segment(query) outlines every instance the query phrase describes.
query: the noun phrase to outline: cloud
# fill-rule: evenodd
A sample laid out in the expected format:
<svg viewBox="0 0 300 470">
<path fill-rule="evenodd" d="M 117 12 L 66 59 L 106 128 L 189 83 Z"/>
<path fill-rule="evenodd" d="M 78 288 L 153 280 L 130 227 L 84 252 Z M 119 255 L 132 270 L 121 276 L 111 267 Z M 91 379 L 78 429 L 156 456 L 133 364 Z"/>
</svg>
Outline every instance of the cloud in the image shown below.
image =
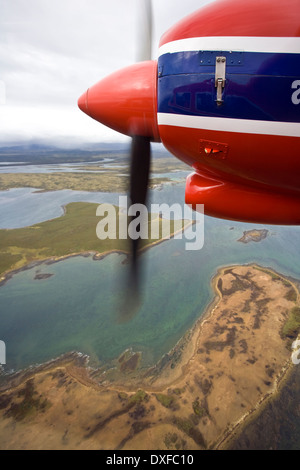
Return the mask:
<svg viewBox="0 0 300 470">
<path fill-rule="evenodd" d="M 114 68 L 118 61 L 120 68 L 133 62 L 133 19 L 129 12 L 133 9 L 134 0 L 123 1 L 113 0 L 106 2 L 95 0 L 25 0 L 0 0 L 1 17 L 0 24 L 2 46 L 0 50 L 1 78 L 6 84 L 7 94 L 7 104 L 52 103 L 54 99 L 61 104 L 71 105 L 74 100 L 74 93 L 80 94 L 90 83 L 98 80 Z"/>
<path fill-rule="evenodd" d="M 84 114 L 74 105 L 73 107 L 61 106 L 55 106 L 51 107 L 31 106 L 4 106 L 0 107 L 0 122 L 5 122 L 5 126 L 1 131 L 2 145 L 13 145 L 19 141 L 23 142 L 30 141 L 45 141 L 45 143 L 55 145 L 59 144 L 65 147 L 77 147 L 84 143 L 119 142 L 128 142 L 129 138 L 101 125 Z"/>
<path fill-rule="evenodd" d="M 77 118 L 77 99 L 88 87 L 115 70 L 135 62 L 137 5 L 139 0 L 0 0 L 0 145 L 6 142 L 8 137 L 21 138 L 48 137 L 51 130 L 54 139 L 56 130 L 67 139 L 71 135 L 81 136 L 83 140 L 92 138 L 98 125 L 98 134 L 102 136 L 111 136 L 115 139 L 119 137 L 85 116 Z M 171 0 L 153 0 L 154 25 L 153 56 L 156 57 L 159 39 L 163 32 L 177 20 L 199 7 L 199 0 L 186 0 L 182 3 Z"/>
</svg>

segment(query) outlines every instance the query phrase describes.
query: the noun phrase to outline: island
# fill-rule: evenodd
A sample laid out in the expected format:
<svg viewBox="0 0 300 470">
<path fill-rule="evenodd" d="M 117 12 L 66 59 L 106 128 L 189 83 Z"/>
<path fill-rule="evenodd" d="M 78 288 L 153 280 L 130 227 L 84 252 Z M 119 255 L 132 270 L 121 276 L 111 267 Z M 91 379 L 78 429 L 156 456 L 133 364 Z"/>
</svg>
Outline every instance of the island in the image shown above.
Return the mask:
<svg viewBox="0 0 300 470">
<path fill-rule="evenodd" d="M 63 190 L 67 190 L 94 192 L 111 192 L 126 193 L 128 189 L 129 172 L 128 158 L 123 156 L 114 156 L 106 155 L 112 160 L 108 166 L 101 162 L 97 164 L 88 162 L 69 166 L 69 171 L 64 171 L 62 167 L 59 167 L 59 162 L 52 161 L 53 169 L 46 172 L 30 172 L 30 164 L 27 164 L 28 169 L 28 173 L 0 173 L 0 191 L 7 190 L 11 188 L 35 188 L 38 192 Z M 152 189 L 160 186 L 165 183 L 172 184 L 186 181 L 183 176 L 179 181 L 171 179 L 169 174 L 179 170 L 188 173 L 191 168 L 173 157 L 168 156 L 161 158 L 156 158 L 152 159 L 149 186 Z M 53 166 L 56 162 L 57 167 Z"/>
<path fill-rule="evenodd" d="M 204 312 L 199 312 L 199 320 L 184 336 L 180 342 L 151 369 L 139 370 L 139 356 L 137 351 L 126 350 L 115 362 L 115 367 L 108 370 L 90 368 L 87 356 L 77 352 L 72 352 L 50 362 L 18 373 L 0 382 L 0 449 L 76 449 L 133 450 L 227 449 L 244 427 L 280 389 L 293 367 L 291 359 L 291 345 L 300 331 L 300 294 L 295 282 L 270 269 L 252 264 L 248 265 L 221 267 L 211 280 L 216 297 Z"/>
<path fill-rule="evenodd" d="M 238 241 L 246 244 L 252 241 L 255 242 L 259 242 L 266 238 L 268 235 L 269 231 L 266 229 L 259 230 L 257 229 L 252 229 L 254 230 L 244 231 L 243 235 Z"/>
<path fill-rule="evenodd" d="M 128 255 L 130 248 L 129 241 L 118 238 L 114 239 L 98 240 L 96 233 L 96 228 L 100 218 L 96 216 L 96 210 L 100 204 L 77 202 L 68 204 L 64 208 L 64 214 L 60 217 L 31 226 L 17 229 L 0 229 L 0 285 L 7 281 L 14 274 L 22 269 L 30 268 L 34 265 L 40 264 L 46 260 L 50 263 L 59 261 L 72 256 L 93 256 L 95 260 L 99 260 L 111 253 L 119 253 Z M 149 214 L 148 224 L 150 228 L 151 221 L 157 216 L 161 238 L 155 239 L 149 238 L 141 241 L 141 250 L 144 250 L 169 238 L 182 231 L 194 222 L 186 220 L 171 220 L 169 226 L 169 237 L 164 236 L 166 224 L 166 220 L 154 214 Z M 128 216 L 120 212 L 119 207 L 115 207 L 117 218 L 117 233 L 119 233 L 118 224 Z M 148 228 L 150 236 L 152 231 Z M 42 279 L 46 279 L 43 274 Z M 37 279 L 41 279 L 38 275 Z"/>
</svg>

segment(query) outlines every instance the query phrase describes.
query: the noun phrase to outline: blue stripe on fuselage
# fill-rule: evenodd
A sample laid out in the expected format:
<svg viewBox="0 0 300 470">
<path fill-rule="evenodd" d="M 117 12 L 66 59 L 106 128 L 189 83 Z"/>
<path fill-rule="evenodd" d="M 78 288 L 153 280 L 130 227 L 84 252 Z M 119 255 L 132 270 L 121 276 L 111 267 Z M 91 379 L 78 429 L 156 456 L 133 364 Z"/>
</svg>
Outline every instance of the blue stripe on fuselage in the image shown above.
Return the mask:
<svg viewBox="0 0 300 470">
<path fill-rule="evenodd" d="M 159 58 L 158 65 L 158 112 L 191 115 L 288 122 L 300 122 L 300 104 L 296 105 L 292 102 L 293 89 L 292 85 L 295 80 L 300 80 L 300 54 L 280 54 L 266 53 L 210 51 L 201 51 L 197 52 L 182 52 L 164 55 Z M 216 56 L 226 56 L 226 83 L 223 94 L 223 106 L 218 106 L 216 102 L 215 73 L 215 64 Z"/>
</svg>

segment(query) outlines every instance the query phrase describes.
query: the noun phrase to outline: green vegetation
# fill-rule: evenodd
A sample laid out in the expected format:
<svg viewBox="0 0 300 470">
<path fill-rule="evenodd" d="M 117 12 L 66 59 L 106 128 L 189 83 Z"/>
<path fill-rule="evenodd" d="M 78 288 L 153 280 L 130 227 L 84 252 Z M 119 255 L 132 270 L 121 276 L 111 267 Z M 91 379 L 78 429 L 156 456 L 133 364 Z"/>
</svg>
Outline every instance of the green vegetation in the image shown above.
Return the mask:
<svg viewBox="0 0 300 470">
<path fill-rule="evenodd" d="M 182 439 L 175 433 L 168 433 L 165 435 L 164 442 L 164 443 L 167 449 L 174 450 L 181 450 L 186 448 L 186 441 Z"/>
<path fill-rule="evenodd" d="M 98 149 L 90 150 L 83 150 L 82 148 L 74 149 L 64 149 L 51 146 L 39 145 L 31 145 L 8 147 L 0 147 L 0 162 L 17 162 L 36 165 L 45 164 L 81 163 L 86 162 L 98 162 L 108 157 L 119 162 L 128 160 L 128 147 L 126 144 L 116 145 L 110 143 L 106 145 L 102 143 Z"/>
<path fill-rule="evenodd" d="M 175 426 L 180 430 L 193 439 L 196 444 L 204 448 L 206 448 L 206 444 L 204 439 L 201 433 L 194 425 L 191 420 L 182 418 L 175 418 L 174 421 Z"/>
<path fill-rule="evenodd" d="M 243 291 L 249 288 L 249 282 L 253 282 L 247 279 L 246 276 L 239 276 L 235 274 L 234 273 L 235 279 L 232 280 L 230 288 L 226 289 L 223 288 L 223 283 L 221 278 L 219 278 L 217 286 L 222 296 L 230 296 L 234 294 L 238 291 Z"/>
<path fill-rule="evenodd" d="M 70 172 L 55 171 L 47 173 L 10 173 L 0 174 L 0 190 L 6 190 L 11 188 L 26 187 L 34 188 L 46 191 L 53 191 L 65 189 L 82 191 L 121 192 L 127 192 L 129 167 L 128 156 L 128 151 L 126 147 L 121 151 L 93 151 L 45 149 L 40 148 L 22 149 L 5 149 L 0 152 L 0 160 L 16 162 L 25 162 L 30 170 L 30 165 L 44 164 L 53 165 L 53 170 L 62 163 L 74 164 Z M 175 171 L 190 171 L 190 166 L 167 154 L 158 158 L 153 158 L 151 164 L 150 188 L 171 181 L 168 177 L 158 175 Z M 111 160 L 108 165 L 105 161 L 107 157 Z"/>
<path fill-rule="evenodd" d="M 111 239 L 99 240 L 96 234 L 96 227 L 101 218 L 96 216 L 96 210 L 99 204 L 89 203 L 79 203 L 71 203 L 66 206 L 64 216 L 29 227 L 7 230 L 0 230 L 0 275 L 7 271 L 14 269 L 18 269 L 33 261 L 47 259 L 53 257 L 60 257 L 87 252 L 92 252 L 103 253 L 113 251 L 119 251 L 128 252 L 129 249 L 128 240 Z M 171 233 L 182 228 L 182 220 L 170 221 L 170 229 Z M 143 240 L 141 246 L 145 247 L 156 241 L 149 238 L 148 240 Z M 116 232 L 119 233 L 119 209 L 116 208 L 117 217 Z M 127 215 L 121 214 L 120 219 L 124 219 Z M 163 224 L 159 219 L 160 231 Z M 149 214 L 149 226 L 151 216 Z"/>
<path fill-rule="evenodd" d="M 125 353 L 119 361 L 121 363 L 120 370 L 122 372 L 128 372 L 133 371 L 137 368 L 140 358 L 140 354 L 138 353 L 134 353 L 136 354 L 128 355 L 128 358 L 126 354 Z"/>
<path fill-rule="evenodd" d="M 265 273 L 269 275 L 270 277 L 271 275 L 272 280 L 280 280 L 278 281 L 282 280 L 282 278 L 274 272 L 264 268 L 257 266 L 255 266 L 255 270 L 256 269 Z"/>
<path fill-rule="evenodd" d="M 243 309 L 242 308 L 241 312 L 246 313 L 250 313 L 250 305 L 251 301 L 250 299 L 246 299 L 245 302 Z"/>
<path fill-rule="evenodd" d="M 122 401 L 126 401 L 128 397 L 128 394 L 125 392 L 119 392 L 118 394 L 118 398 Z"/>
<path fill-rule="evenodd" d="M 190 167 L 184 163 L 176 159 L 172 156 L 168 157 L 153 158 L 151 161 L 151 174 L 160 173 L 168 173 L 174 171 L 190 171 Z M 109 164 L 109 167 L 105 167 L 105 172 L 109 172 L 122 171 L 122 173 L 126 173 L 127 171 L 128 162 L 123 158 L 115 158 L 113 162 Z M 93 172 L 96 171 L 103 171 L 104 167 L 100 164 L 95 164 L 89 165 L 88 163 L 84 166 L 80 166 L 80 170 Z M 74 166 L 77 170 L 79 168 Z"/>
<path fill-rule="evenodd" d="M 121 240 L 108 240 L 100 241 L 96 236 L 96 227 L 99 220 L 96 216 L 96 204 L 73 203 L 66 206 L 66 216 L 30 227 L 14 230 L 0 230 L 0 275 L 13 269 L 19 269 L 32 261 L 91 251 L 102 253 L 109 251 L 128 251 L 127 241 Z M 88 162 L 85 167 L 74 167 L 74 169 L 85 169 L 91 172 L 80 171 L 44 173 L 7 173 L 0 174 L 0 190 L 21 187 L 28 187 L 43 191 L 53 191 L 66 189 L 82 191 L 120 192 L 126 192 L 128 183 L 128 158 L 126 152 L 109 154 L 96 152 L 82 152 L 82 155 L 75 152 L 68 151 L 60 153 L 55 150 L 34 149 L 27 155 L 25 150 L 23 161 L 34 163 L 50 163 L 54 165 L 65 162 Z M 169 156 L 161 158 L 153 158 L 151 168 L 152 174 L 149 187 L 153 187 L 171 180 L 166 177 L 155 177 L 155 173 L 166 173 L 176 169 L 187 170 L 187 165 Z M 7 160 L 17 161 L 20 156 L 16 149 L 11 155 L 8 150 L 2 156 Z M 181 221 L 171 221 L 170 233 L 182 228 Z M 101 162 L 106 157 L 113 159 L 109 166 L 104 166 Z M 149 239 L 143 242 L 145 247 L 156 240 Z M 160 233 L 162 233 L 163 224 L 160 220 Z M 89 165 L 93 161 L 97 161 L 97 164 Z M 42 152 L 41 157 L 38 152 Z"/>
<path fill-rule="evenodd" d="M 226 336 L 226 340 L 222 341 L 215 341 L 211 340 L 204 343 L 204 345 L 207 351 L 215 350 L 219 351 L 223 351 L 225 347 L 230 347 L 228 346 L 234 347 L 235 343 L 236 332 L 236 328 L 234 325 L 232 328 L 228 328 L 228 331 Z"/>
<path fill-rule="evenodd" d="M 174 390 L 173 388 L 173 393 L 176 395 L 181 395 L 185 390 L 185 388 L 175 388 Z"/>
<path fill-rule="evenodd" d="M 6 412 L 5 415 L 9 417 L 13 417 L 15 420 L 20 421 L 24 419 L 28 416 L 36 412 L 44 412 L 52 405 L 46 398 L 42 399 L 42 397 L 36 397 L 37 393 L 34 388 L 34 380 L 32 379 L 27 381 L 23 389 L 20 390 L 18 397 L 23 397 L 20 402 L 13 402 L 10 407 Z"/>
<path fill-rule="evenodd" d="M 11 395 L 7 395 L 3 394 L 4 395 L 0 395 L 0 410 L 2 410 L 8 407 L 12 400 L 12 396 Z"/>
<path fill-rule="evenodd" d="M 282 330 L 282 334 L 283 338 L 288 338 L 292 340 L 296 338 L 300 330 L 300 307 L 296 306 L 290 310 L 289 317 L 284 325 Z M 273 281 L 281 281 L 285 287 L 290 288 L 285 295 L 285 299 L 286 299 L 292 302 L 297 302 L 297 293 L 291 282 L 288 280 L 283 278 L 276 273 L 262 267 L 256 266 L 255 268 L 271 276 Z M 260 307 L 264 307 L 264 305 L 260 305 Z"/>
<path fill-rule="evenodd" d="M 175 170 L 186 171 L 190 171 L 190 167 L 186 164 L 183 162 L 176 159 L 175 160 L 173 156 L 167 156 L 163 158 L 156 158 L 152 159 L 151 164 L 151 172 L 154 173 L 167 173 Z"/>
<path fill-rule="evenodd" d="M 67 172 L 47 173 L 14 173 L 0 174 L 0 189 L 1 191 L 13 188 L 27 187 L 34 188 L 46 191 L 54 191 L 66 189 L 72 190 L 94 192 L 127 192 L 128 180 L 127 175 L 119 174 L 119 171 L 110 171 L 108 170 L 102 173 Z M 160 177 L 156 178 L 151 178 L 149 186 L 153 187 L 170 181 L 169 178 Z"/>
<path fill-rule="evenodd" d="M 168 449 L 173 448 L 178 438 L 177 434 L 175 433 L 167 433 L 164 439 L 164 443 L 165 445 Z"/>
<path fill-rule="evenodd" d="M 174 403 L 174 397 L 160 393 L 159 394 L 155 394 L 156 399 L 165 407 L 168 408 L 172 408 L 172 406 Z"/>
<path fill-rule="evenodd" d="M 286 299 L 290 301 L 296 302 L 297 300 L 297 294 L 294 288 L 292 288 L 286 293 L 285 298 Z"/>
<path fill-rule="evenodd" d="M 193 410 L 196 415 L 200 417 L 203 417 L 206 413 L 206 409 L 200 405 L 199 400 L 200 399 L 196 399 L 192 404 Z"/>
<path fill-rule="evenodd" d="M 297 293 L 293 285 L 289 280 L 282 277 L 276 273 L 265 268 L 264 268 L 257 266 L 254 268 L 256 269 L 263 272 L 267 274 L 271 277 L 273 281 L 281 281 L 284 286 L 291 289 L 285 294 L 285 299 L 290 300 L 288 301 L 296 302 L 297 300 Z"/>
<path fill-rule="evenodd" d="M 291 311 L 289 317 L 284 326 L 282 332 L 283 337 L 286 338 L 293 340 L 297 337 L 300 330 L 300 307 L 296 306 L 291 309 Z"/>
<path fill-rule="evenodd" d="M 148 401 L 149 399 L 149 395 L 144 391 L 140 389 L 135 394 L 130 397 L 129 402 L 131 404 L 139 404 L 144 401 Z"/>
<path fill-rule="evenodd" d="M 0 252 L 0 273 L 10 270 L 12 266 L 16 265 L 21 259 L 22 261 L 22 255 L 20 254 L 14 254 L 7 252 L 2 252 L 2 249 Z"/>
</svg>

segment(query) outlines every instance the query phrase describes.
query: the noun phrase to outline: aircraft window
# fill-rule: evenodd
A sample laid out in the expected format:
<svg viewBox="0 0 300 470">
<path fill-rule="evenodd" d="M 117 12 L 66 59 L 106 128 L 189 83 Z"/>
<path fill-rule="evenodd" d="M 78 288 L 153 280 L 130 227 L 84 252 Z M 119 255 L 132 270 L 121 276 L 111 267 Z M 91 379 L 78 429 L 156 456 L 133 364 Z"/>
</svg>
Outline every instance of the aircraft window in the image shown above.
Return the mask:
<svg viewBox="0 0 300 470">
<path fill-rule="evenodd" d="M 176 104 L 178 107 L 185 108 L 190 108 L 191 106 L 191 93 L 189 92 L 179 92 L 181 93 L 176 93 Z"/>
</svg>

